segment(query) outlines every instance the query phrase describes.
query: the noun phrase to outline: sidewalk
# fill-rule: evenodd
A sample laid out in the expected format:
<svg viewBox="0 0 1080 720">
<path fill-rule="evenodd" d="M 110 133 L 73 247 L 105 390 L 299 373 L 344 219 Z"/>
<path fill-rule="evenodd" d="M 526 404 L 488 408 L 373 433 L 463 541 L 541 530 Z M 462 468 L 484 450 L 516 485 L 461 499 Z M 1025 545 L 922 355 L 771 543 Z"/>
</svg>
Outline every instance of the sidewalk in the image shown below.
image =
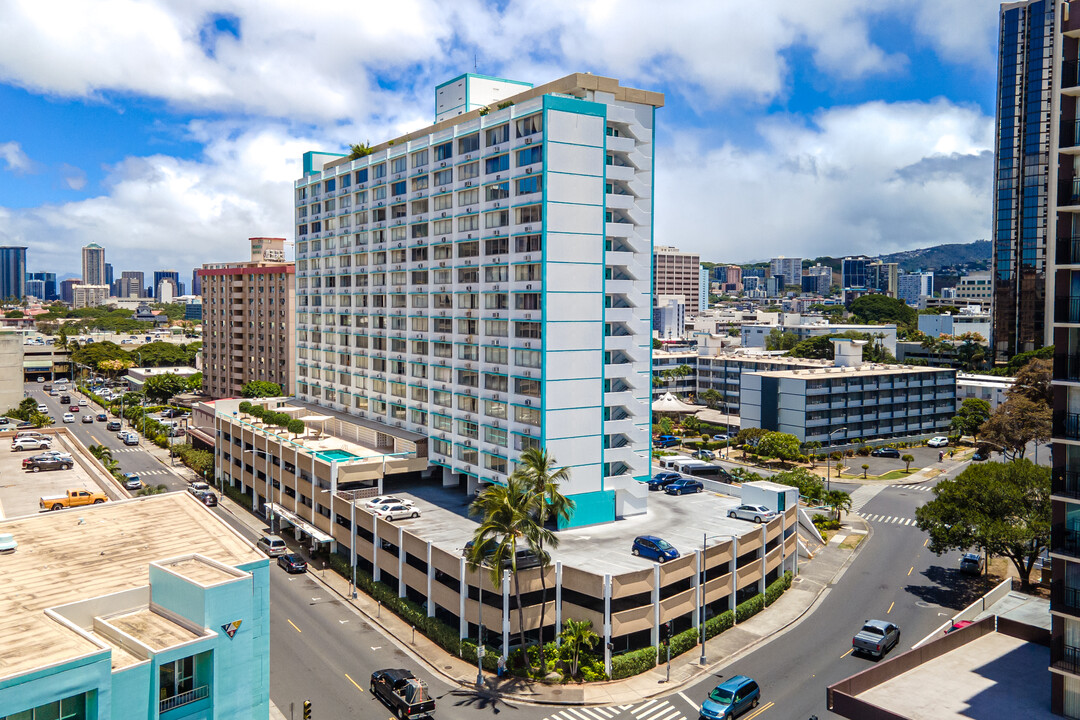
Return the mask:
<svg viewBox="0 0 1080 720">
<path fill-rule="evenodd" d="M 853 560 L 857 550 L 843 549 L 836 544 L 827 544 L 810 561 L 800 562 L 800 573 L 786 592 L 770 607 L 709 641 L 706 646 L 707 665 L 699 666 L 700 645 L 671 661 L 671 681 L 666 683 L 666 664 L 660 665 L 646 673 L 624 680 L 596 683 L 549 685 L 516 678 L 499 679 L 487 672 L 484 676 L 487 691 L 504 699 L 536 704 L 557 705 L 629 704 L 674 692 L 740 657 L 761 644 L 775 639 L 807 616 L 823 598 L 828 588 Z M 349 603 L 392 642 L 435 675 L 454 685 L 475 689 L 477 668 L 444 650 L 420 633 L 413 634 L 412 627 L 388 610 L 383 614 L 378 603 L 361 591 L 351 599 L 348 580 L 317 562 L 309 567 L 309 575 Z M 265 522 L 223 495 L 220 506 L 258 535 L 268 532 Z M 849 516 L 846 524 L 853 529 L 869 532 L 869 526 L 857 516 Z M 298 551 L 307 556 L 305 547 Z"/>
</svg>

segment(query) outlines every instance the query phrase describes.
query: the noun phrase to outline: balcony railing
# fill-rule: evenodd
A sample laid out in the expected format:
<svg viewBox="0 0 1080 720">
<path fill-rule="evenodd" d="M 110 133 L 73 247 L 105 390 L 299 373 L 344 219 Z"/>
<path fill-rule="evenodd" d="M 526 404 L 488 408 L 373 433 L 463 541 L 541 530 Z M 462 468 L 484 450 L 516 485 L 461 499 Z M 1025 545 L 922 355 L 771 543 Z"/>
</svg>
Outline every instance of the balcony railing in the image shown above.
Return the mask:
<svg viewBox="0 0 1080 720">
<path fill-rule="evenodd" d="M 204 685 L 189 691 L 165 698 L 159 701 L 159 714 L 169 710 L 207 698 L 209 693 L 209 689 L 208 685 Z"/>
<path fill-rule="evenodd" d="M 1071 498 L 1080 499 L 1080 472 L 1059 470 L 1055 472 L 1052 487 L 1052 493 L 1056 495 L 1063 496 Z"/>
<path fill-rule="evenodd" d="M 1073 646 L 1065 644 L 1063 640 L 1059 640 L 1053 644 L 1055 645 L 1051 654 L 1052 665 L 1054 668 L 1074 674 L 1080 673 L 1080 647 Z"/>
<path fill-rule="evenodd" d="M 1051 544 L 1054 552 L 1080 557 L 1080 531 L 1065 528 L 1060 526 L 1052 529 L 1052 540 Z"/>
<path fill-rule="evenodd" d="M 1080 413 L 1060 413 L 1056 415 L 1053 429 L 1055 436 L 1073 439 L 1080 439 Z"/>
<path fill-rule="evenodd" d="M 1080 588 L 1058 585 L 1054 587 L 1051 596 L 1052 608 L 1056 610 L 1064 610 L 1074 614 L 1080 613 Z"/>
<path fill-rule="evenodd" d="M 1080 237 L 1057 237 L 1057 264 L 1080 264 Z"/>
<path fill-rule="evenodd" d="M 1059 297 L 1055 299 L 1055 321 L 1059 323 L 1080 323 L 1080 297 Z"/>
</svg>

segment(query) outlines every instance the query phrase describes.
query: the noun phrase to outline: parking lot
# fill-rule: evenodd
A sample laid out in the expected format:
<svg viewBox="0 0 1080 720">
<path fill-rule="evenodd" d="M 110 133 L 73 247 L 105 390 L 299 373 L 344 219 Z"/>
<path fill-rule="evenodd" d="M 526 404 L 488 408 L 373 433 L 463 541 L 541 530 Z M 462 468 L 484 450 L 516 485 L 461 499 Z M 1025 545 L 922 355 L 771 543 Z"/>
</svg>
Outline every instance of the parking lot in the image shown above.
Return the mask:
<svg viewBox="0 0 1080 720">
<path fill-rule="evenodd" d="M 853 457 L 845 458 L 846 472 L 853 475 L 862 473 L 862 464 L 869 464 L 868 475 L 877 476 L 896 470 L 903 470 L 906 464 L 901 460 L 896 458 L 876 457 L 862 457 L 857 454 Z M 924 467 L 928 467 L 938 464 L 939 451 L 944 450 L 947 456 L 952 447 L 938 448 L 924 447 L 899 448 L 900 456 L 911 454 L 915 459 L 911 464 L 912 473 Z"/>
<path fill-rule="evenodd" d="M 668 541 L 682 554 L 688 554 L 701 547 L 703 535 L 709 534 L 711 543 L 721 541 L 728 536 L 760 531 L 755 523 L 727 518 L 727 511 L 739 504 L 738 498 L 709 492 L 673 497 L 662 492 L 650 492 L 648 513 L 606 524 L 558 531 L 559 547 L 551 551 L 552 559 L 577 567 L 589 567 L 592 571 L 618 573 L 651 567 L 653 561 L 631 555 L 630 549 L 635 536 L 656 535 Z M 385 492 L 413 500 L 422 513 L 421 518 L 401 520 L 397 523 L 448 551 L 460 554 L 477 527 L 477 521 L 467 516 L 471 499 L 459 488 L 445 488 L 432 484 L 395 484 L 386 482 Z"/>
<path fill-rule="evenodd" d="M 68 490 L 83 489 L 99 492 L 103 491 L 95 479 L 84 470 L 77 461 L 72 469 L 34 472 L 22 470 L 21 461 L 38 453 L 34 451 L 10 451 L 10 438 L 0 438 L 0 517 L 8 518 L 39 513 L 39 497 L 62 495 Z M 55 439 L 51 449 L 70 452 L 70 447 Z"/>
</svg>

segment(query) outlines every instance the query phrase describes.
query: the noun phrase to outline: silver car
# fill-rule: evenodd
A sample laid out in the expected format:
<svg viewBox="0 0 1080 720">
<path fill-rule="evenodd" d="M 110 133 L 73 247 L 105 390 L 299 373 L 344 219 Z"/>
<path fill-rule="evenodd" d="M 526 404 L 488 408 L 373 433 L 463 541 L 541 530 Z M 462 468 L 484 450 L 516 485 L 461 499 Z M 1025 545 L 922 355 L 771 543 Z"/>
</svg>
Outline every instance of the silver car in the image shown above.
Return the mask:
<svg viewBox="0 0 1080 720">
<path fill-rule="evenodd" d="M 767 522 L 777 516 L 777 513 L 762 505 L 741 505 L 728 512 L 728 518 L 747 520 L 757 523 Z"/>
</svg>

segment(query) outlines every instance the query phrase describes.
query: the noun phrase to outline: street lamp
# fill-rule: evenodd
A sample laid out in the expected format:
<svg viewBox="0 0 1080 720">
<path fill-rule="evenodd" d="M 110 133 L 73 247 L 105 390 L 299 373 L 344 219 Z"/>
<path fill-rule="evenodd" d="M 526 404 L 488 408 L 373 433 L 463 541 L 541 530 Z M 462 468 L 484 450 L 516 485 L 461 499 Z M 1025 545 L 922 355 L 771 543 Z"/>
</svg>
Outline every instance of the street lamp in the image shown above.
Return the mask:
<svg viewBox="0 0 1080 720">
<path fill-rule="evenodd" d="M 700 638 L 701 652 L 699 660 L 699 665 L 703 667 L 706 663 L 705 644 L 706 640 L 705 633 L 705 621 L 707 598 L 707 568 L 705 555 L 707 550 L 707 544 L 709 540 L 723 537 L 732 538 L 737 537 L 731 534 L 722 534 L 710 535 L 703 532 L 703 549 L 701 559 L 702 567 L 700 621 Z"/>
<path fill-rule="evenodd" d="M 826 452 L 827 463 L 826 486 L 826 491 L 829 492 L 831 488 L 830 479 L 831 473 L 830 469 L 831 451 L 831 444 L 832 436 L 837 433 L 846 431 L 847 427 L 842 427 L 833 431 L 828 434 L 827 453 Z"/>
</svg>

